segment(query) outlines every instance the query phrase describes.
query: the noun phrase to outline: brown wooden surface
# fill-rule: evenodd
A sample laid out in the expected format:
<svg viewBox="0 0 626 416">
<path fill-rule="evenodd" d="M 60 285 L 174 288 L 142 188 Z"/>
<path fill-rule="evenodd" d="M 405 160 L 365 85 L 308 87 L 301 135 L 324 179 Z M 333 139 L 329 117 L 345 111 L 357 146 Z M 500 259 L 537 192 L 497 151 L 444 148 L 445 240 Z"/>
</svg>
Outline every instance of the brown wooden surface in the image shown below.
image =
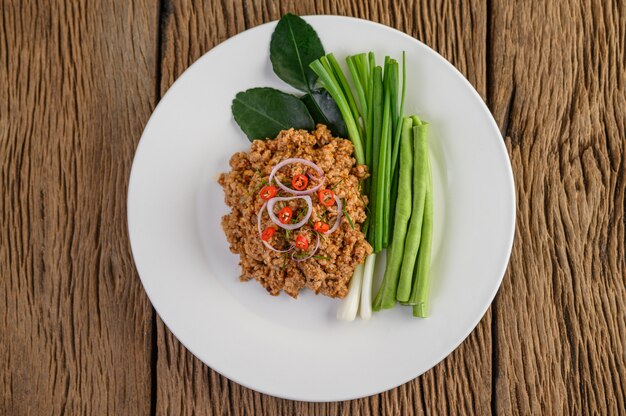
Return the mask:
<svg viewBox="0 0 626 416">
<path fill-rule="evenodd" d="M 52 1 L 0 0 L 0 415 L 97 414 L 370 415 L 387 414 L 626 414 L 626 261 L 624 256 L 626 195 L 626 4 L 622 1 L 605 2 L 551 1 L 540 2 L 470 1 L 248 1 Z M 126 230 L 126 189 L 133 153 L 144 125 L 162 94 L 192 62 L 221 41 L 248 28 L 279 18 L 283 13 L 356 15 L 395 27 L 425 42 L 451 61 L 469 79 L 490 106 L 506 140 L 515 174 L 518 212 L 516 238 L 508 272 L 494 304 L 470 337 L 442 363 L 410 383 L 388 392 L 355 401 L 325 404 L 296 402 L 265 396 L 231 382 L 202 364 L 175 339 L 151 309 L 133 265 Z"/>
<path fill-rule="evenodd" d="M 0 278 L 0 414 L 145 414 L 150 411 L 152 391 L 152 309 L 138 279 L 131 256 L 126 229 L 126 188 L 134 151 L 144 125 L 156 103 L 155 84 L 158 28 L 156 2 L 29 2 L 20 0 L 0 2 L 0 189 Z"/>
</svg>

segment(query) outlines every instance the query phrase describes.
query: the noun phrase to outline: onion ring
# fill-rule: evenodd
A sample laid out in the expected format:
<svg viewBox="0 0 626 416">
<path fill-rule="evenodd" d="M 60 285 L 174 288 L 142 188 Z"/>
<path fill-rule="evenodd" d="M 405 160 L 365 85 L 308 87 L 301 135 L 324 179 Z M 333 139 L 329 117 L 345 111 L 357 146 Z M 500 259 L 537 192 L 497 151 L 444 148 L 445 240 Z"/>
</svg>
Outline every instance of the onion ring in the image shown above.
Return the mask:
<svg viewBox="0 0 626 416">
<path fill-rule="evenodd" d="M 337 195 L 335 193 L 334 197 L 337 204 L 337 217 L 335 223 L 332 228 L 322 234 L 327 235 L 328 235 L 336 231 L 339 226 L 341 222 L 343 211 L 343 207 L 341 201 Z"/>
<path fill-rule="evenodd" d="M 314 163 L 310 161 L 305 159 L 295 158 L 289 158 L 282 161 L 275 166 L 272 170 L 270 174 L 268 182 L 270 182 L 274 179 L 278 186 L 284 191 L 294 195 L 308 195 L 318 190 L 325 182 L 325 178 L 323 170 L 318 166 Z M 320 176 L 315 178 L 320 181 L 316 186 L 310 189 L 301 191 L 289 188 L 279 181 L 275 176 L 279 169 L 289 164 L 293 164 L 294 163 L 301 163 L 305 165 L 314 169 Z"/>
<path fill-rule="evenodd" d="M 267 210 L 270 218 L 275 224 L 284 229 L 289 230 L 294 230 L 306 224 L 309 219 L 311 215 L 312 209 L 312 202 L 311 197 L 307 195 L 302 196 L 284 197 L 275 197 L 271 199 L 267 202 Z M 302 220 L 295 224 L 285 224 L 281 223 L 277 216 L 273 211 L 276 202 L 283 201 L 288 201 L 296 199 L 302 199 L 306 201 L 308 206 L 308 209 L 306 214 Z"/>
<path fill-rule="evenodd" d="M 266 207 L 268 203 L 269 202 L 264 202 L 264 203 L 257 216 L 257 223 L 259 235 L 260 238 L 262 233 L 261 227 L 262 215 L 262 214 Z M 268 248 L 273 251 L 280 253 L 285 253 L 291 251 L 294 247 L 294 245 L 291 245 L 288 249 L 284 250 L 279 250 L 271 246 L 268 242 L 261 239 L 261 242 Z"/>
</svg>

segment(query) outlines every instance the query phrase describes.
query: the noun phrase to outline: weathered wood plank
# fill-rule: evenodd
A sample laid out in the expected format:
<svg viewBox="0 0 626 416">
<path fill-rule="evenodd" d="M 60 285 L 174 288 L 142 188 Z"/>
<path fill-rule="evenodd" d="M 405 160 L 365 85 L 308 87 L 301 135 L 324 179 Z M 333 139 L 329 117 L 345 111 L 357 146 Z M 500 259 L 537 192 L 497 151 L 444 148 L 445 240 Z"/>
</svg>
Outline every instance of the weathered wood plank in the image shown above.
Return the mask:
<svg viewBox="0 0 626 416">
<path fill-rule="evenodd" d="M 0 1 L 0 284 L 0 415 L 42 414 L 149 414 L 151 399 L 151 308 L 133 267 L 126 229 L 126 186 L 135 147 L 156 100 L 157 6 L 154 1 L 118 2 L 48 1 Z"/>
<path fill-rule="evenodd" d="M 491 407 L 491 315 L 488 313 L 476 330 L 464 344 L 441 364 L 423 376 L 397 389 L 372 397 L 350 402 L 319 404 L 287 401 L 260 394 L 231 382 L 205 366 L 180 345 L 160 320 L 158 325 L 157 398 L 157 414 L 190 414 L 275 415 L 279 414 L 322 415 L 357 414 L 366 415 L 389 414 L 488 414 Z M 486 98 L 486 64 L 487 16 L 486 1 L 476 1 L 464 3 L 439 0 L 435 1 L 409 2 L 378 1 L 366 2 L 344 0 L 316 2 L 311 1 L 275 2 L 210 1 L 200 5 L 189 1 L 165 2 L 162 12 L 162 67 L 161 92 L 163 93 L 190 64 L 215 45 L 243 30 L 278 18 L 287 11 L 299 14 L 336 14 L 362 17 L 396 27 L 416 37 L 437 50 L 457 66 Z"/>
<path fill-rule="evenodd" d="M 626 57 L 626 8 L 621 1 L 606 2 L 494 2 L 492 13 L 489 101 L 509 147 L 516 179 L 518 210 L 516 240 L 509 271 L 494 307 L 496 411 L 500 414 L 622 414 L 626 409 L 626 268 L 624 252 L 625 230 Z"/>
</svg>

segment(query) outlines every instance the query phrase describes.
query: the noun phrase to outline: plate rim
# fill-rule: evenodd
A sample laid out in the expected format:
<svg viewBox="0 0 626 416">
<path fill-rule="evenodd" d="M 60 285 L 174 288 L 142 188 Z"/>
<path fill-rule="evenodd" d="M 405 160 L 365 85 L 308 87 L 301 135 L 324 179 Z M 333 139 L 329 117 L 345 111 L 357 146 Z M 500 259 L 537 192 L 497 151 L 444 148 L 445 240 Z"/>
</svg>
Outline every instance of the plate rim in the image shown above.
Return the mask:
<svg viewBox="0 0 626 416">
<path fill-rule="evenodd" d="M 251 27 L 232 36 L 211 48 L 207 50 L 183 71 L 168 88 L 154 108 L 143 130 L 135 151 L 128 181 L 126 201 L 127 207 L 127 227 L 132 259 L 145 292 L 152 306 L 169 331 L 175 336 L 178 342 L 202 363 L 226 378 L 254 391 L 274 397 L 306 402 L 329 402 L 353 400 L 386 392 L 409 382 L 414 379 L 423 375 L 439 364 L 461 345 L 476 328 L 492 304 L 505 276 L 510 262 L 515 235 L 517 217 L 516 213 L 517 197 L 511 159 L 507 149 L 501 132 L 490 109 L 475 88 L 464 75 L 448 60 L 432 48 L 420 40 L 400 30 L 381 23 L 357 17 L 328 14 L 300 16 L 314 27 L 314 23 L 309 20 L 326 19 L 350 20 L 365 25 L 392 32 L 420 45 L 431 57 L 447 66 L 478 100 L 483 111 L 489 115 L 488 120 L 489 126 L 498 136 L 498 150 L 506 161 L 506 182 L 508 186 L 511 221 L 506 240 L 506 258 L 499 267 L 499 278 L 488 296 L 489 301 L 481 308 L 481 312 L 459 339 L 457 343 L 437 354 L 433 364 L 420 373 L 387 388 L 358 395 L 348 395 L 341 399 L 318 399 L 314 400 L 282 394 L 278 394 L 263 387 L 252 386 L 232 375 L 219 366 L 210 363 L 185 343 L 160 312 L 146 284 L 135 257 L 135 246 L 137 242 L 133 243 L 130 217 L 131 206 L 130 202 L 134 181 L 135 164 L 136 156 L 145 142 L 146 132 L 154 121 L 156 112 L 170 92 L 180 81 L 188 76 L 191 68 L 203 61 L 210 53 L 216 50 L 228 47 L 231 42 L 250 31 L 263 27 L 276 25 L 278 19 Z"/>
</svg>

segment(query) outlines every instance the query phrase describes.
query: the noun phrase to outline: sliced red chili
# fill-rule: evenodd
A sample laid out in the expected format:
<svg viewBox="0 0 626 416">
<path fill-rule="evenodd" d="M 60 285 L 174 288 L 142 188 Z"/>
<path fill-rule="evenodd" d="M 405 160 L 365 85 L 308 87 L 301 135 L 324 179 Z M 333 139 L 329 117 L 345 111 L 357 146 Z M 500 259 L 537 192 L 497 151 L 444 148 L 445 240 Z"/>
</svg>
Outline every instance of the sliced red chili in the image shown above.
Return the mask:
<svg viewBox="0 0 626 416">
<path fill-rule="evenodd" d="M 321 203 L 326 206 L 332 206 L 335 202 L 334 197 L 334 193 L 332 190 L 328 189 L 325 189 L 318 191 L 318 196 L 320 203 Z"/>
<path fill-rule="evenodd" d="M 268 200 L 272 198 L 277 195 L 277 191 L 276 187 L 272 186 L 266 186 L 261 189 L 260 193 L 260 197 L 264 200 Z"/>
<path fill-rule="evenodd" d="M 295 243 L 296 247 L 301 250 L 307 250 L 309 246 L 309 242 L 307 238 L 303 235 L 298 235 L 296 238 Z"/>
<path fill-rule="evenodd" d="M 281 223 L 284 224 L 288 224 L 290 221 L 292 217 L 293 213 L 292 209 L 289 207 L 283 207 L 279 212 L 278 217 Z"/>
<path fill-rule="evenodd" d="M 302 174 L 299 174 L 294 176 L 292 180 L 292 184 L 293 188 L 299 191 L 303 190 L 307 187 L 308 183 L 308 177 Z"/>
<path fill-rule="evenodd" d="M 274 234 L 276 230 L 274 227 L 268 227 L 263 231 L 261 235 L 261 239 L 264 241 L 269 241 Z"/>
<path fill-rule="evenodd" d="M 329 224 L 326 223 L 322 221 L 316 221 L 314 225 L 314 229 L 315 231 L 323 233 L 328 231 L 330 228 Z"/>
</svg>

